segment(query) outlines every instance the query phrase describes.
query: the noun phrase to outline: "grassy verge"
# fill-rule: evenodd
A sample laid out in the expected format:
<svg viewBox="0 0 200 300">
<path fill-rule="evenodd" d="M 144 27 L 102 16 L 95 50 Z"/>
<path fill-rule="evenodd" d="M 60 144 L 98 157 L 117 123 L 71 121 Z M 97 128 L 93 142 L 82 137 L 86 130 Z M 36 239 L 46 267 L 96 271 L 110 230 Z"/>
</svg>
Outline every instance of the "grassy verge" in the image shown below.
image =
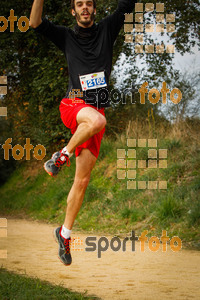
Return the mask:
<svg viewBox="0 0 200 300">
<path fill-rule="evenodd" d="M 181 238 L 184 246 L 200 249 L 200 171 L 200 153 L 199 132 L 196 126 L 192 128 L 182 124 L 178 127 L 173 126 L 165 130 L 160 126 L 153 134 L 148 131 L 148 127 L 143 124 L 143 128 L 137 128 L 136 124 L 132 124 L 126 134 L 118 137 L 115 141 L 108 139 L 104 139 L 96 166 L 92 173 L 91 180 L 87 190 L 83 204 L 75 223 L 74 230 L 82 230 L 88 233 L 94 232 L 106 234 L 107 233 L 119 235 L 126 234 L 132 230 L 139 234 L 145 229 L 149 231 L 149 235 L 161 236 L 162 230 L 166 230 L 170 237 L 175 235 Z M 15 214 L 23 212 L 30 217 L 54 223 L 56 222 L 62 224 L 65 214 L 66 198 L 72 184 L 75 170 L 75 162 L 73 158 L 70 168 L 63 168 L 56 178 L 52 178 L 43 171 L 42 164 L 29 162 L 15 172 L 0 190 L 0 212 L 7 214 Z M 146 181 L 166 180 L 169 184 L 166 190 L 137 189 L 133 190 L 127 189 L 127 179 L 117 179 L 117 149 L 128 149 L 126 145 L 126 137 L 133 138 L 137 136 L 143 138 L 158 138 L 158 149 L 167 149 L 167 168 L 143 169 L 136 167 L 137 181 Z M 148 166 L 148 147 L 136 147 L 137 159 L 144 160 Z"/>
<path fill-rule="evenodd" d="M 12 272 L 8 271 L 1 267 L 0 270 L 0 298 L 4 300 L 12 299 L 19 300 L 27 300 L 31 299 L 36 300 L 44 300 L 48 299 L 55 300 L 64 300 L 71 299 L 75 300 L 94 299 L 100 299 L 92 296 L 88 296 L 85 294 L 79 294 L 57 285 L 53 285 L 45 281 L 42 281 L 37 278 L 30 278 L 24 275 L 19 275 Z"/>
</svg>

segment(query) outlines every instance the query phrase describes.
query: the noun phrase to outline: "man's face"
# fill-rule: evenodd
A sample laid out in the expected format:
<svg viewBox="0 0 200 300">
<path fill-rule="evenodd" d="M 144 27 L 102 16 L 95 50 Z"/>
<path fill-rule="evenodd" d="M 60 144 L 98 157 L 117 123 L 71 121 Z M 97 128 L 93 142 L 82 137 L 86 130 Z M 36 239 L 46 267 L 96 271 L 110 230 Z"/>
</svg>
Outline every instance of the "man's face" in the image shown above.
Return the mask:
<svg viewBox="0 0 200 300">
<path fill-rule="evenodd" d="M 75 10 L 72 9 L 72 16 L 73 14 L 76 18 L 78 25 L 85 28 L 90 27 L 93 25 L 94 20 L 94 16 L 96 13 L 96 9 L 94 9 L 93 2 L 92 0 L 75 0 Z"/>
</svg>

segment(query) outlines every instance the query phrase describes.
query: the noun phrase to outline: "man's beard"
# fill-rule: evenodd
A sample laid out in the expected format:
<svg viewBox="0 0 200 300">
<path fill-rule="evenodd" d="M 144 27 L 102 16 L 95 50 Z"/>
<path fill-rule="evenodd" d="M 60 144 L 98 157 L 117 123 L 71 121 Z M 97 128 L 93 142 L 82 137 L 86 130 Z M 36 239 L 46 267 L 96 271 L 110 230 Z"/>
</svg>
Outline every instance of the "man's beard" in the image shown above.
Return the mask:
<svg viewBox="0 0 200 300">
<path fill-rule="evenodd" d="M 78 22 L 84 25 L 90 25 L 90 24 L 94 19 L 95 18 L 94 11 L 90 14 L 90 15 L 88 20 L 82 20 L 80 14 L 79 14 L 75 12 L 75 16 Z"/>
</svg>

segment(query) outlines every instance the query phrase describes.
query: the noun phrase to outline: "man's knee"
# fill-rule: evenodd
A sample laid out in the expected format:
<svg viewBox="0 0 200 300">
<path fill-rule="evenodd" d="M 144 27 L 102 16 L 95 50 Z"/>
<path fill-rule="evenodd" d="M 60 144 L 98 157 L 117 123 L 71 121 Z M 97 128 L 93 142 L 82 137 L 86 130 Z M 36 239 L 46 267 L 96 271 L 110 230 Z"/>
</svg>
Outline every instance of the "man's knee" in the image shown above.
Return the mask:
<svg viewBox="0 0 200 300">
<path fill-rule="evenodd" d="M 93 134 L 95 134 L 101 131 L 106 125 L 106 118 L 102 115 L 100 114 L 96 116 L 95 115 L 94 119 L 91 120 L 91 126 Z"/>
<path fill-rule="evenodd" d="M 75 176 L 74 183 L 76 186 L 76 187 L 79 191 L 82 190 L 86 190 L 86 189 L 89 183 L 90 179 L 90 178 L 91 177 L 87 176 L 83 178 L 76 178 Z"/>
</svg>

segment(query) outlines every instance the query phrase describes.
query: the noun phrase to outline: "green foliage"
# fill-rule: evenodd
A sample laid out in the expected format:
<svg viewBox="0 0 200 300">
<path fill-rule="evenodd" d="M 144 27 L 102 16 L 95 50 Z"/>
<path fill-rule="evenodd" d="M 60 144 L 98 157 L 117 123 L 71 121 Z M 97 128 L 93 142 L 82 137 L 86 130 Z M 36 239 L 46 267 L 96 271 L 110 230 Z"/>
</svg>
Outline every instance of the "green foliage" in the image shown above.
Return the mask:
<svg viewBox="0 0 200 300">
<path fill-rule="evenodd" d="M 200 191 L 200 187 L 198 191 L 198 192 L 194 194 L 193 192 L 192 196 L 192 200 L 193 200 L 191 204 L 190 203 L 190 208 L 188 212 L 189 215 L 188 222 L 190 226 L 195 225 L 200 225 L 200 195 L 199 197 Z"/>
<path fill-rule="evenodd" d="M 110 156 L 111 152 L 112 154 L 112 141 L 113 140 L 104 138 L 104 142 L 101 145 L 100 151 L 99 155 L 98 160 L 102 160 L 107 157 Z M 106 129 L 107 131 L 107 128 Z"/>
<path fill-rule="evenodd" d="M 143 219 L 145 219 L 145 212 L 141 210 L 134 208 L 132 208 L 124 207 L 121 212 L 121 216 L 123 219 L 130 218 L 131 222 L 135 222 L 139 221 Z"/>
<path fill-rule="evenodd" d="M 182 209 L 179 199 L 177 199 L 173 192 L 169 193 L 160 199 L 160 204 L 157 209 L 157 213 L 159 218 L 162 220 L 169 218 L 171 218 L 176 219 L 180 217 L 182 212 Z"/>
<path fill-rule="evenodd" d="M 164 146 L 169 150 L 174 150 L 181 147 L 181 144 L 180 140 L 175 139 L 167 140 L 166 138 Z"/>
<path fill-rule="evenodd" d="M 26 273 L 22 275 L 19 275 L 12 272 L 8 271 L 2 267 L 0 269 L 0 283 L 1 299 L 7 299 L 26 300 L 31 299 L 35 300 L 38 299 L 43 300 L 47 299 L 58 300 L 65 300 L 69 299 L 72 300 L 97 299 L 97 297 L 87 296 L 87 294 L 79 294 L 71 291 L 65 288 L 60 285 L 53 285 L 45 281 L 41 281 L 38 277 L 32 278 L 26 277 Z"/>
</svg>

